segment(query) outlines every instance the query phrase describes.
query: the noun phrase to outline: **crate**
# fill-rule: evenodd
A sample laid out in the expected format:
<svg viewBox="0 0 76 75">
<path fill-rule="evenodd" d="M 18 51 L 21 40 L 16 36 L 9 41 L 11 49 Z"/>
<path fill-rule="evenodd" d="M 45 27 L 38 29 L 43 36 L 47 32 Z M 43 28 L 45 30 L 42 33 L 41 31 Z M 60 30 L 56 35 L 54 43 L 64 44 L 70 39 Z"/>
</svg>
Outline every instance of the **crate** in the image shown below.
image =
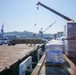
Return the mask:
<svg viewBox="0 0 76 75">
<path fill-rule="evenodd" d="M 71 57 L 76 58 L 76 40 L 65 40 L 64 47 L 65 47 L 64 50 L 65 48 L 65 53 L 66 55 Z"/>
<path fill-rule="evenodd" d="M 59 50 L 63 51 L 63 42 L 58 40 L 52 40 L 48 42 L 45 46 L 45 50 Z"/>
<path fill-rule="evenodd" d="M 64 34 L 66 38 L 76 37 L 76 22 L 68 22 L 67 25 L 64 26 Z"/>
<path fill-rule="evenodd" d="M 63 58 L 63 52 L 59 50 L 47 50 L 45 51 L 46 57 L 45 63 L 50 64 L 54 64 L 61 63 L 61 64 L 65 62 Z"/>
</svg>

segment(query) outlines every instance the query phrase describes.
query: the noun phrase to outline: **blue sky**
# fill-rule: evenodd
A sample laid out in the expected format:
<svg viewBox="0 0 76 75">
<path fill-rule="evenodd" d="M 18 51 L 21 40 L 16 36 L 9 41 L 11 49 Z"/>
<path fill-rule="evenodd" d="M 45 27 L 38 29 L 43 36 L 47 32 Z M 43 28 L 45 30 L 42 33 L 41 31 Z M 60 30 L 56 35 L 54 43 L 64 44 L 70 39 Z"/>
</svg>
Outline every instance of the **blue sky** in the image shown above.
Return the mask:
<svg viewBox="0 0 76 75">
<path fill-rule="evenodd" d="M 55 14 L 44 8 L 40 6 L 39 5 L 39 10 L 37 10 L 37 6 L 36 5 L 38 1 L 42 2 L 42 3 L 51 8 L 54 9 L 59 12 L 67 16 L 75 21 L 76 21 L 76 0 L 0 0 L 0 30 L 3 22 L 4 22 L 4 30 L 5 32 L 14 31 L 29 31 L 33 32 L 38 33 L 41 28 L 43 28 L 44 31 L 50 24 L 52 24 L 55 20 L 56 22 L 52 27 L 48 29 L 45 33 L 56 33 L 60 31 L 63 31 L 64 29 L 64 24 L 65 26 L 67 22 L 68 21 Z M 35 25 L 36 23 L 36 27 Z"/>
</svg>

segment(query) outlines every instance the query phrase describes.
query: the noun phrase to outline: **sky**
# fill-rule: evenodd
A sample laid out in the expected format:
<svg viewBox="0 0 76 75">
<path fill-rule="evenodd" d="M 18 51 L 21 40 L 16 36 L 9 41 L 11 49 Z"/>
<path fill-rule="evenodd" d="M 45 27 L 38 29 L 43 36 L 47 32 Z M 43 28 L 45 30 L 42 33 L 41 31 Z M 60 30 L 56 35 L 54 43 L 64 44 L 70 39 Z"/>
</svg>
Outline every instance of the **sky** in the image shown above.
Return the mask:
<svg viewBox="0 0 76 75">
<path fill-rule="evenodd" d="M 0 0 L 0 30 L 2 25 L 4 22 L 4 32 L 20 31 L 20 32 L 24 31 L 28 31 L 36 33 L 39 33 L 39 31 L 42 27 L 43 29 L 43 31 L 50 25 L 54 22 L 56 21 L 56 23 L 43 33 L 48 33 L 53 34 L 59 32 L 64 31 L 64 25 L 68 24 L 67 23 L 67 20 L 64 19 L 48 10 L 41 6 L 38 6 L 39 8 L 37 11 L 37 5 L 36 5 L 38 2 L 39 1 L 49 7 L 57 11 L 70 18 L 74 20 L 75 22 L 76 20 L 76 0 Z"/>
</svg>

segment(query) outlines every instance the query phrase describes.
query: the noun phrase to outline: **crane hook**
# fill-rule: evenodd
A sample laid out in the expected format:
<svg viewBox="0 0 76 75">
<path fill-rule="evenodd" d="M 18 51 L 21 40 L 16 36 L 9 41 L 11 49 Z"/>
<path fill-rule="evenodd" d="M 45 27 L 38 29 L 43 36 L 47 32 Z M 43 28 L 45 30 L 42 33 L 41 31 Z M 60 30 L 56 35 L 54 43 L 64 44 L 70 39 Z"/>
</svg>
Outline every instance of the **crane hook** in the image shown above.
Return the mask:
<svg viewBox="0 0 76 75">
<path fill-rule="evenodd" d="M 38 11 L 39 7 L 37 7 L 37 9 Z"/>
</svg>

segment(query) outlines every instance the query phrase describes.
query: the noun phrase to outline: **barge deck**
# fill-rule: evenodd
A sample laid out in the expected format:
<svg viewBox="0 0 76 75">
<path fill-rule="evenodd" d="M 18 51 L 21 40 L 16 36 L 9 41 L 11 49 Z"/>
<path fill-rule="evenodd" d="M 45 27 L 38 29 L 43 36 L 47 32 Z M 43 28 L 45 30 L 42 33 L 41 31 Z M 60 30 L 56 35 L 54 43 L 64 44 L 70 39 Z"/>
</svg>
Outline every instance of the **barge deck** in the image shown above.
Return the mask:
<svg viewBox="0 0 76 75">
<path fill-rule="evenodd" d="M 27 46 L 25 45 L 27 44 L 18 44 L 14 46 L 8 46 L 7 44 L 5 45 L 1 45 L 0 48 L 0 72 L 4 70 L 4 69 L 9 67 L 14 64 L 14 63 L 18 61 L 24 57 L 36 47 L 37 46 L 29 46 L 31 45 Z"/>
<path fill-rule="evenodd" d="M 65 61 L 66 62 L 62 65 L 45 65 L 45 52 L 44 54 L 39 62 L 31 74 L 32 75 L 76 75 L 76 67 L 73 63 L 73 62 L 69 60 L 65 54 L 63 54 Z"/>
</svg>

